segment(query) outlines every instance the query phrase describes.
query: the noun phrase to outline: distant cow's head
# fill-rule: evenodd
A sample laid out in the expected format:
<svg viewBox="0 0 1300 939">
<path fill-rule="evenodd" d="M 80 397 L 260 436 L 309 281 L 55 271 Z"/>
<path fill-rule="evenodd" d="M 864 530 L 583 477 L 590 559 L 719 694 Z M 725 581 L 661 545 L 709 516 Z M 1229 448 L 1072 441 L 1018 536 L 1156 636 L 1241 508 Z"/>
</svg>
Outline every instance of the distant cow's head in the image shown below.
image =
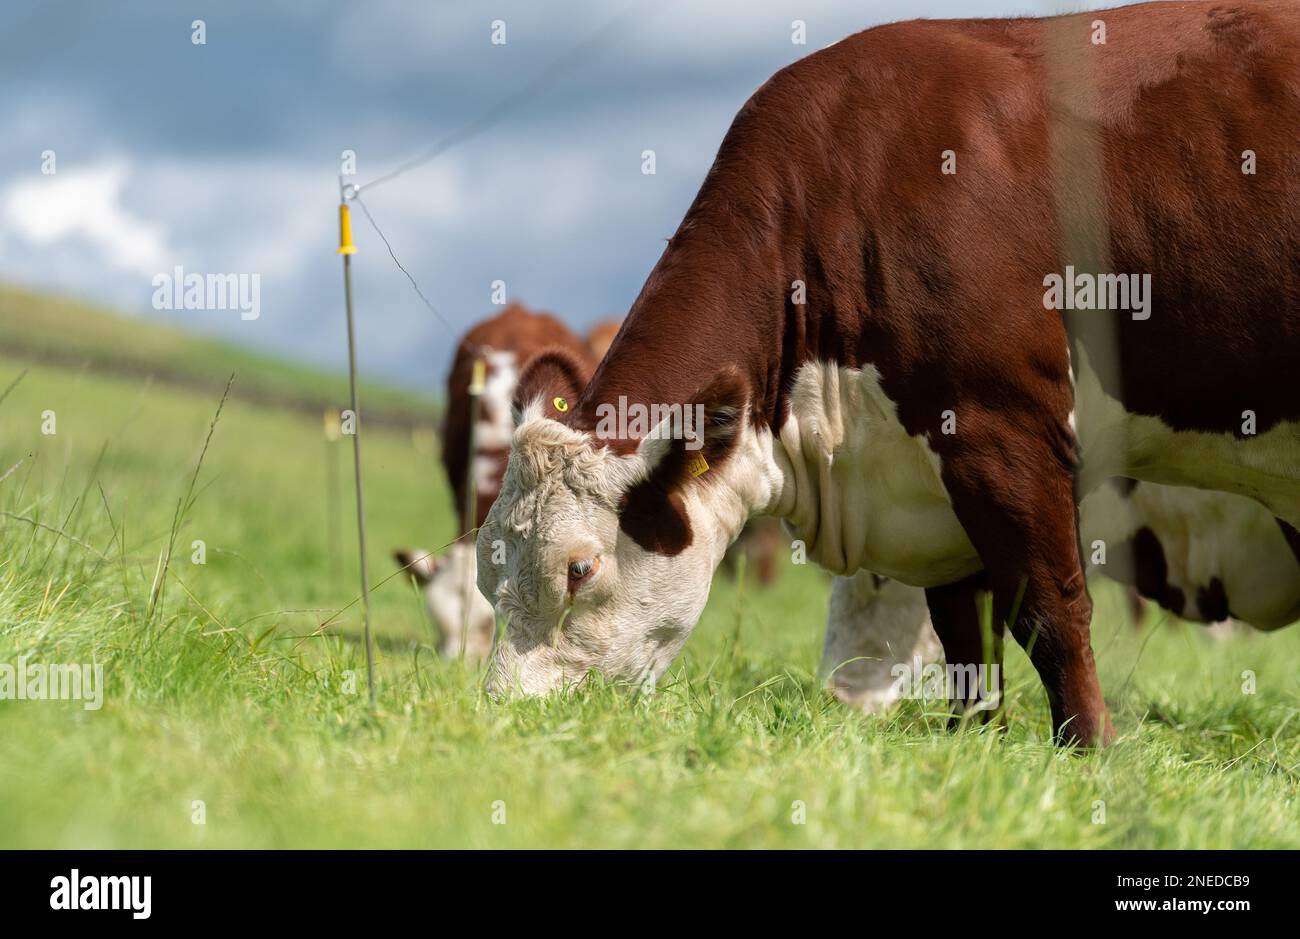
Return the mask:
<svg viewBox="0 0 1300 939">
<path fill-rule="evenodd" d="M 746 439 L 753 440 L 744 424 L 745 392 L 740 378 L 727 372 L 694 397 L 703 422 L 689 438 L 669 419 L 637 442 L 609 445 L 600 432 L 582 432 L 560 422 L 548 385 L 540 395 L 526 373 L 519 384 L 524 413 L 514 435 L 503 488 L 478 535 L 478 585 L 494 604 L 502 632 L 493 656 L 490 685 L 495 693 L 541 693 L 581 681 L 592 670 L 614 680 L 644 683 L 658 678 L 681 649 L 705 606 L 713 573 L 748 512 L 735 484 Z M 533 377 L 558 374 L 543 364 Z"/>
<path fill-rule="evenodd" d="M 394 558 L 409 573 L 421 590 L 436 636 L 439 653 L 448 658 L 459 656 L 463 637 L 465 654 L 470 659 L 483 659 L 490 652 L 493 639 L 494 623 L 492 608 L 476 588 L 475 554 L 473 545 L 462 541 L 454 543 L 441 557 L 415 548 L 395 551 Z M 465 599 L 468 594 L 470 604 L 468 623 L 469 629 L 465 632 Z"/>
</svg>

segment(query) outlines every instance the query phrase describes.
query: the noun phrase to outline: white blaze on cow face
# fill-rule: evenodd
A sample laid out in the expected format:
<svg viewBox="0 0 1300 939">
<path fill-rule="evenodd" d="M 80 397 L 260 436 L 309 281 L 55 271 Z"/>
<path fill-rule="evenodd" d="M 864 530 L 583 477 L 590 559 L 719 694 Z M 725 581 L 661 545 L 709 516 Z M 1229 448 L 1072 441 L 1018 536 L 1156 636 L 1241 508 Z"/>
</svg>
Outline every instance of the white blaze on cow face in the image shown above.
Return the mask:
<svg viewBox="0 0 1300 939">
<path fill-rule="evenodd" d="M 693 535 L 685 549 L 671 556 L 642 548 L 620 528 L 620 501 L 631 487 L 646 479 L 663 455 L 664 441 L 646 438 L 634 454 L 620 457 L 590 437 L 529 411 L 515 433 L 502 491 L 481 528 L 478 543 L 479 590 L 494 603 L 501 629 L 488 682 L 493 693 L 538 694 L 578 683 L 594 670 L 611 680 L 647 685 L 660 677 L 681 649 L 706 604 L 713 573 L 751 512 L 749 501 L 763 498 L 750 486 L 739 492 L 725 466 L 706 484 L 688 486 L 681 494 Z M 743 453 L 736 451 L 727 466 L 744 463 Z M 590 573 L 576 581 L 572 573 L 589 569 Z"/>
</svg>

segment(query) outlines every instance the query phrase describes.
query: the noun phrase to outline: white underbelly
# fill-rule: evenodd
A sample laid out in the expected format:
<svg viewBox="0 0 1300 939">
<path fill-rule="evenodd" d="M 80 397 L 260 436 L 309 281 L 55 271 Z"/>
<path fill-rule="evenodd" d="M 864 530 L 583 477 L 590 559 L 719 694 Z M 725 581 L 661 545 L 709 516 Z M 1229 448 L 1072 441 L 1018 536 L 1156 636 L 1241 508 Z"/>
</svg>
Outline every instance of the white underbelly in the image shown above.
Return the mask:
<svg viewBox="0 0 1300 939">
<path fill-rule="evenodd" d="M 1112 485 L 1102 485 L 1084 498 L 1080 507 L 1081 535 L 1085 556 L 1096 570 L 1131 583 L 1134 572 L 1116 568 L 1114 558 L 1106 553 L 1131 539 L 1139 529 L 1149 529 L 1159 544 L 1166 585 L 1184 596 L 1183 617 L 1209 622 L 1219 613 L 1202 608 L 1201 594 L 1218 582 L 1234 617 L 1259 628 L 1270 629 L 1288 624 L 1300 616 L 1300 565 L 1271 512 L 1252 500 L 1228 493 L 1143 483 L 1128 492 Z"/>
<path fill-rule="evenodd" d="M 898 420 L 896 406 L 883 392 L 878 371 L 870 365 L 860 370 L 809 362 L 798 370 L 790 395 L 789 417 L 774 443 L 774 453 L 791 485 L 786 486 L 775 512 L 784 518 L 809 559 L 842 576 L 864 569 L 919 587 L 953 582 L 980 569 L 979 557 L 958 520 L 941 477 L 939 459 L 924 437 L 911 437 Z M 1091 475 L 1085 486 L 1115 475 L 1128 475 L 1151 482 L 1216 490 L 1250 497 L 1268 507 L 1266 511 L 1300 526 L 1300 424 L 1280 425 L 1244 441 L 1229 434 L 1175 432 L 1158 419 L 1130 414 L 1102 391 L 1084 356 L 1077 362 L 1076 419 L 1084 463 Z M 1240 596 L 1252 593 L 1243 573 Z M 1222 575 L 1225 563 L 1210 564 Z"/>
<path fill-rule="evenodd" d="M 778 510 L 805 548 L 808 558 L 837 574 L 849 575 L 861 568 L 917 586 L 932 586 L 956 580 L 980 569 L 978 557 L 957 518 L 940 476 L 939 460 L 923 438 L 909 436 L 897 418 L 895 405 L 883 394 L 875 367 L 858 370 L 811 362 L 798 370 L 790 397 L 790 417 L 780 431 L 777 451 L 794 480 Z"/>
<path fill-rule="evenodd" d="M 1174 430 L 1158 418 L 1128 413 L 1120 402 L 1103 391 L 1085 353 L 1080 350 L 1076 362 L 1075 414 L 1085 476 L 1084 488 L 1088 491 L 1110 476 L 1126 476 L 1172 486 L 1186 486 L 1239 494 L 1256 500 L 1293 524 L 1300 524 L 1300 423 L 1275 424 L 1267 432 L 1241 437 L 1232 434 Z M 1243 428 L 1250 416 L 1242 414 Z"/>
</svg>

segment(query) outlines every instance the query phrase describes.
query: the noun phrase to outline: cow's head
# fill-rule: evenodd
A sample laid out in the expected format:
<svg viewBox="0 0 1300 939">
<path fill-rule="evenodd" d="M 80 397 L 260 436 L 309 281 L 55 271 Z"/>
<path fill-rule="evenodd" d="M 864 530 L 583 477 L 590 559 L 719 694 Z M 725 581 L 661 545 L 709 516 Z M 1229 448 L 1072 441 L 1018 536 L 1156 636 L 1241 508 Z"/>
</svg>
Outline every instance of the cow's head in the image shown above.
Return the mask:
<svg viewBox="0 0 1300 939">
<path fill-rule="evenodd" d="M 685 643 L 706 602 L 713 573 L 729 543 L 743 526 L 748 509 L 734 485 L 745 427 L 746 387 L 737 374 L 725 372 L 691 399 L 702 406 L 703 423 L 689 439 L 669 420 L 635 443 L 613 446 L 598 433 L 577 430 L 560 421 L 567 400 L 576 400 L 577 390 L 552 363 L 539 362 L 521 377 L 519 397 L 523 410 L 512 444 L 504 485 L 478 536 L 478 581 L 481 592 L 493 602 L 501 629 L 488 680 L 493 693 L 541 693 L 581 681 L 592 670 L 610 679 L 644 684 L 660 676 Z"/>
<path fill-rule="evenodd" d="M 474 546 L 466 541 L 457 541 L 440 557 L 419 549 L 404 549 L 393 552 L 395 559 L 411 576 L 422 593 L 436 637 L 439 653 L 448 658 L 459 656 L 463 640 L 465 655 L 470 659 L 486 658 L 491 649 L 494 631 L 493 610 L 476 587 L 475 554 Z M 468 623 L 470 628 L 465 632 L 465 603 L 467 585 L 470 604 Z"/>
</svg>

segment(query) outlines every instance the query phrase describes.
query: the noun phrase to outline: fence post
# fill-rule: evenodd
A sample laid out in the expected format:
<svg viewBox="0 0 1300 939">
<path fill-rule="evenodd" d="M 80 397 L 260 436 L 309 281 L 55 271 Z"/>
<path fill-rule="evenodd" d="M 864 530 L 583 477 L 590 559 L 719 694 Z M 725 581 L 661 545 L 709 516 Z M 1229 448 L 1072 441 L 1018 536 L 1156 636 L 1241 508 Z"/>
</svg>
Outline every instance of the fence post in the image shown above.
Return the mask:
<svg viewBox="0 0 1300 939">
<path fill-rule="evenodd" d="M 340 244 L 337 253 L 342 255 L 349 359 L 350 405 L 353 418 L 352 430 L 359 553 L 359 568 L 363 611 L 368 693 L 371 706 L 375 704 L 376 696 L 367 567 L 362 466 L 360 444 L 360 424 L 358 400 L 354 322 L 350 262 L 356 249 L 353 243 L 346 188 L 340 179 L 340 200 L 339 208 Z"/>
</svg>

